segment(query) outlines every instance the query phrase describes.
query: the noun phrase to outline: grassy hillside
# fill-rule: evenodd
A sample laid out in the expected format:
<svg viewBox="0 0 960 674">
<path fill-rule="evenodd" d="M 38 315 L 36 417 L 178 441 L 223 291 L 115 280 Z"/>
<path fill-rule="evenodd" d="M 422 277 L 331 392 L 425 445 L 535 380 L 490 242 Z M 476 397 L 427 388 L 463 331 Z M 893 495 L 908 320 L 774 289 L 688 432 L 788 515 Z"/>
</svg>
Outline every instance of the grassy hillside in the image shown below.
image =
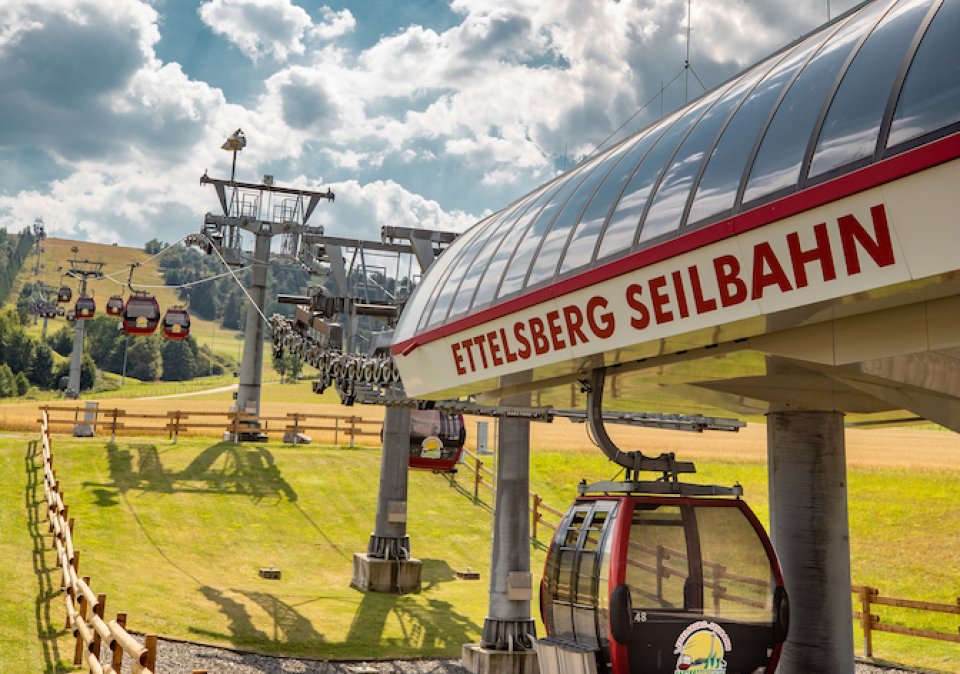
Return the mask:
<svg viewBox="0 0 960 674">
<path fill-rule="evenodd" d="M 164 282 L 156 258 L 146 262 L 151 257 L 141 249 L 47 237 L 43 243 L 43 262 L 45 269 L 41 279 L 47 284 L 58 288 L 63 282 L 57 268 L 68 266 L 69 258 L 104 262 L 103 272 L 107 278 L 88 282 L 88 288 L 92 291 L 97 304 L 97 311 L 102 313 L 110 296 L 116 294 L 128 295 L 129 291 L 125 286 L 130 263 L 139 262 L 143 265 L 136 269 L 133 276 L 133 287 L 145 289 L 157 296 L 162 311 L 182 303 L 174 289 L 148 286 L 163 286 Z M 242 337 L 240 332 L 224 329 L 215 323 L 192 316 L 191 333 L 200 343 L 209 345 L 214 351 L 237 358 Z M 34 280 L 33 269 L 34 259 L 31 255 L 25 262 L 8 302 L 15 303 L 23 284 Z M 48 333 L 57 330 L 67 323 L 62 318 L 48 321 Z M 74 302 L 78 292 L 79 282 L 75 280 L 67 280 L 74 293 Z M 39 336 L 42 326 L 42 318 L 38 325 L 29 327 L 32 335 Z M 76 245 L 80 250 L 75 254 L 69 249 Z"/>
<path fill-rule="evenodd" d="M 328 658 L 457 655 L 460 645 L 477 639 L 486 614 L 490 525 L 489 494 L 481 504 L 472 504 L 470 474 L 463 470 L 454 483 L 425 471 L 410 475 L 409 527 L 414 555 L 424 560 L 424 590 L 412 595 L 363 594 L 349 587 L 352 553 L 364 550 L 374 521 L 379 463 L 379 450 L 224 444 L 202 439 L 183 440 L 175 446 L 162 437 L 106 442 L 54 437 L 55 464 L 77 527 L 75 541 L 82 554 L 81 571 L 92 576 L 94 590 L 108 594 L 108 613 L 128 611 L 131 627 L 167 636 L 258 651 Z M 955 462 L 942 469 L 851 468 L 849 480 L 854 582 L 877 584 L 885 595 L 944 602 L 954 602 L 960 570 L 960 471 Z M 37 483 L 38 463 L 25 438 L 0 438 L 0 470 L 9 477 L 0 484 L 0 579 L 11 600 L 0 605 L 0 662 L 11 671 L 42 671 L 38 663 L 46 661 L 49 672 L 73 650 L 64 634 L 62 610 Z M 580 478 L 609 478 L 615 472 L 600 454 L 582 444 L 562 450 L 535 435 L 531 486 L 552 506 L 565 508 Z M 743 484 L 749 501 L 766 522 L 766 470 L 763 462 L 730 454 L 697 462 L 703 481 Z M 941 671 L 960 671 L 960 646 L 882 634 L 874 637 L 877 656 Z M 532 547 L 534 575 L 540 577 L 546 539 L 544 530 Z M 272 564 L 284 572 L 280 581 L 259 579 L 257 569 Z M 470 568 L 480 571 L 481 581 L 458 580 L 453 571 Z M 936 623 L 941 630 L 957 629 L 949 615 Z"/>
</svg>

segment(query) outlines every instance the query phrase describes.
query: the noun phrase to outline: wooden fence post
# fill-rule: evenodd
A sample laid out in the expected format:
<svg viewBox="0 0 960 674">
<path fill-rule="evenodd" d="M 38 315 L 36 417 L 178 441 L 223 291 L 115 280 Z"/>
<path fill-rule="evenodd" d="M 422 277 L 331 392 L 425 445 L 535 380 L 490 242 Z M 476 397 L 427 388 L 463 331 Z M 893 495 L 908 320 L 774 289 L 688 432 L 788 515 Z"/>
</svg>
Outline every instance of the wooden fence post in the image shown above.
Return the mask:
<svg viewBox="0 0 960 674">
<path fill-rule="evenodd" d="M 112 411 L 111 437 L 111 442 L 115 441 L 117 429 L 118 408 L 114 408 Z"/>
<path fill-rule="evenodd" d="M 101 593 L 97 595 L 97 604 L 93 612 L 96 615 L 102 620 L 105 614 L 106 594 Z M 101 644 L 102 640 L 99 631 L 95 630 L 94 631 L 93 652 L 99 660 L 99 658 L 101 651 Z"/>
<path fill-rule="evenodd" d="M 475 459 L 475 466 L 474 489 L 474 501 L 479 501 L 479 487 L 482 480 L 482 475 L 481 471 L 483 466 L 481 459 L 477 456 Z"/>
<path fill-rule="evenodd" d="M 111 664 L 112 668 L 117 672 L 121 672 L 124 651 L 120 643 L 114 640 L 113 646 Z M 126 624 L 126 613 L 118 613 L 117 616 L 116 621 L 121 627 L 125 628 Z"/>
<path fill-rule="evenodd" d="M 157 645 L 157 635 L 150 634 L 145 636 L 145 640 L 144 644 L 147 649 L 146 659 L 144 666 L 154 673 L 156 669 Z"/>
<path fill-rule="evenodd" d="M 872 626 L 873 618 L 871 614 L 871 599 L 878 594 L 878 590 L 868 586 L 860 587 L 859 591 L 861 602 L 861 625 L 863 633 L 864 655 L 867 658 L 872 658 Z"/>
<path fill-rule="evenodd" d="M 657 574 L 656 585 L 656 595 L 658 600 L 662 601 L 663 599 L 664 560 L 665 556 L 663 545 L 658 545 L 656 551 L 656 570 Z"/>
<path fill-rule="evenodd" d="M 541 498 L 536 493 L 532 494 L 533 504 L 533 508 L 531 528 L 532 537 L 535 541 L 537 538 L 537 527 L 540 516 L 539 507 Z"/>
<path fill-rule="evenodd" d="M 334 419 L 334 446 L 337 447 L 339 446 L 338 442 L 339 430 L 339 423 L 340 419 L 338 415 Z"/>
<path fill-rule="evenodd" d="M 74 665 L 79 666 L 83 661 L 83 656 L 84 644 L 80 631 L 75 629 L 76 641 L 74 656 Z M 81 618 L 87 619 L 87 602 L 85 597 L 81 592 L 75 599 L 78 605 L 78 612 Z M 90 582 L 90 577 L 83 577 L 83 582 L 89 586 Z"/>
</svg>

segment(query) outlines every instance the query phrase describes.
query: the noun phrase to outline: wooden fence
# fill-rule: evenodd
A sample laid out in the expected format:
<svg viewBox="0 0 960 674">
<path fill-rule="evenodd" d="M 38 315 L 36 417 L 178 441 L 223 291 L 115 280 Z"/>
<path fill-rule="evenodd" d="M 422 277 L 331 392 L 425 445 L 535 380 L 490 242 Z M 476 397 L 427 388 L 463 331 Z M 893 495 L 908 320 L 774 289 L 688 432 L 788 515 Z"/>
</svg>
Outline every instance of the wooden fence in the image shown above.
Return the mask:
<svg viewBox="0 0 960 674">
<path fill-rule="evenodd" d="M 131 660 L 129 669 L 134 674 L 151 674 L 155 673 L 157 636 L 147 634 L 142 645 L 126 629 L 127 613 L 118 613 L 116 619 L 107 621 L 105 617 L 106 595 L 93 593 L 89 576 L 79 577 L 80 551 L 74 547 L 73 534 L 76 524 L 74 518 L 70 518 L 53 466 L 49 428 L 48 412 L 43 410 L 40 422 L 45 496 L 48 509 L 49 524 L 57 554 L 57 566 L 61 569 L 66 615 L 66 626 L 76 638 L 73 665 L 78 666 L 84 664 L 93 674 L 120 674 L 125 654 Z M 102 646 L 107 646 L 110 653 L 109 663 L 101 664 Z"/>
<path fill-rule="evenodd" d="M 87 407 L 76 405 L 45 405 L 40 408 L 42 414 L 47 414 L 49 427 L 73 427 L 79 424 L 89 425 L 97 433 L 110 433 L 112 439 L 119 435 L 142 434 L 165 434 L 175 442 L 183 435 L 216 435 L 215 430 L 237 434 L 249 429 L 252 422 L 259 423 L 258 431 L 271 436 L 319 431 L 332 438 L 334 446 L 347 438 L 351 447 L 355 445 L 357 438 L 368 437 L 379 437 L 382 421 L 352 416 L 291 412 L 283 416 L 257 416 L 237 411 L 197 411 L 171 410 L 165 413 L 149 413 L 129 412 L 119 408 Z"/>
<path fill-rule="evenodd" d="M 866 586 L 853 586 L 851 591 L 859 596 L 860 610 L 854 612 L 854 618 L 860 622 L 863 633 L 864 655 L 869 658 L 873 657 L 873 632 L 885 632 L 949 642 L 960 643 L 960 625 L 956 633 L 942 632 L 934 630 L 915 628 L 882 621 L 880 616 L 871 612 L 874 606 L 885 606 L 956 615 L 960 616 L 960 596 L 955 604 L 945 604 L 880 596 L 878 588 Z"/>
</svg>

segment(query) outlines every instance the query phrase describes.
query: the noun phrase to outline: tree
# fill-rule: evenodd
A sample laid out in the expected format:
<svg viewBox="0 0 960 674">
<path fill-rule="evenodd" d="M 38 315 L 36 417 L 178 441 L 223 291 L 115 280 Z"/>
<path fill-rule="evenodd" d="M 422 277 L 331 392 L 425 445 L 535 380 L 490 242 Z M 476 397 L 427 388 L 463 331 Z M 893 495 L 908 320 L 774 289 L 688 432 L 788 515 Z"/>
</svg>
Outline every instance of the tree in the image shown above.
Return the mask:
<svg viewBox="0 0 960 674">
<path fill-rule="evenodd" d="M 239 330 L 241 326 L 242 304 L 241 295 L 239 291 L 233 291 L 228 294 L 227 298 L 222 310 L 222 320 L 221 324 L 223 328 Z"/>
<path fill-rule="evenodd" d="M 162 360 L 158 337 L 142 337 L 131 339 L 128 350 L 127 375 L 145 381 L 154 381 L 160 378 L 162 370 Z"/>
<path fill-rule="evenodd" d="M 54 360 L 52 349 L 45 343 L 41 342 L 36 346 L 32 365 L 29 371 L 29 380 L 37 386 L 45 388 L 53 386 L 54 382 L 53 380 Z"/>
<path fill-rule="evenodd" d="M 197 373 L 196 341 L 189 337 L 185 340 L 167 340 L 161 348 L 162 361 L 163 365 L 162 379 L 166 381 L 181 381 L 192 379 Z"/>
<path fill-rule="evenodd" d="M 74 333 L 73 329 L 68 326 L 64 326 L 47 338 L 51 348 L 61 356 L 69 356 L 72 350 Z"/>
<path fill-rule="evenodd" d="M 272 363 L 274 370 L 280 374 L 281 378 L 281 384 L 285 381 L 293 383 L 302 372 L 303 364 L 301 360 L 288 351 L 285 351 L 281 356 L 274 355 Z"/>
<path fill-rule="evenodd" d="M 154 255 L 158 253 L 166 247 L 166 244 L 159 240 L 155 238 L 145 243 L 144 250 L 147 254 Z"/>
<path fill-rule="evenodd" d="M 93 361 L 86 353 L 81 359 L 80 392 L 92 388 L 96 380 L 96 367 Z M 60 364 L 55 371 L 54 376 L 55 381 L 59 383 L 61 379 L 69 377 L 70 371 L 70 362 L 68 361 Z"/>
</svg>

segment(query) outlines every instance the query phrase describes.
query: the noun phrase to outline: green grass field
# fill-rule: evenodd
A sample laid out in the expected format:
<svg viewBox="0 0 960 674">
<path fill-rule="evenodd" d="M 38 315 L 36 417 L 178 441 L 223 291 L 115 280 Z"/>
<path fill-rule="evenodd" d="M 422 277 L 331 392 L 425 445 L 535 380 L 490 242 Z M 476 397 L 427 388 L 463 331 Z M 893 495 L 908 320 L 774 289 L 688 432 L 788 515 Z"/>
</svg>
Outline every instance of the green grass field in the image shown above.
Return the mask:
<svg viewBox="0 0 960 674">
<path fill-rule="evenodd" d="M 411 472 L 409 528 L 414 555 L 424 560 L 423 592 L 407 595 L 363 594 L 349 587 L 352 553 L 364 550 L 374 522 L 380 451 L 271 444 L 235 446 L 206 439 L 183 440 L 176 446 L 161 438 L 122 440 L 116 444 L 54 436 L 54 460 L 76 528 L 75 542 L 81 553 L 81 575 L 91 575 L 94 591 L 107 593 L 107 614 L 126 610 L 131 628 L 165 636 L 262 652 L 329 658 L 457 655 L 461 644 L 477 640 L 487 609 L 490 520 L 489 493 L 481 504 L 472 503 L 470 473 L 462 470 L 455 483 L 427 472 Z M 853 582 L 879 586 L 883 595 L 948 603 L 956 601 L 960 571 L 960 472 L 855 469 L 849 475 Z M 0 490 L 0 580 L 6 590 L 0 613 L 0 671 L 33 672 L 54 671 L 72 655 L 72 641 L 64 635 L 62 602 L 41 503 L 38 464 L 25 436 L 0 438 L 0 469 L 6 477 Z M 532 456 L 532 488 L 549 504 L 564 510 L 580 478 L 604 479 L 615 473 L 598 452 L 548 451 L 535 447 Z M 877 633 L 874 640 L 876 657 L 947 672 L 960 672 L 960 645 Z M 698 462 L 700 480 L 726 484 L 740 482 L 762 521 L 767 521 L 766 469 L 762 463 L 712 460 Z M 956 631 L 956 617 L 915 614 L 905 624 Z M 548 532 L 544 528 L 532 549 L 532 569 L 539 578 Z M 272 564 L 283 571 L 280 581 L 259 579 L 257 569 Z M 469 568 L 481 571 L 481 581 L 457 580 L 454 571 Z M 894 615 L 879 607 L 885 621 Z"/>
</svg>

